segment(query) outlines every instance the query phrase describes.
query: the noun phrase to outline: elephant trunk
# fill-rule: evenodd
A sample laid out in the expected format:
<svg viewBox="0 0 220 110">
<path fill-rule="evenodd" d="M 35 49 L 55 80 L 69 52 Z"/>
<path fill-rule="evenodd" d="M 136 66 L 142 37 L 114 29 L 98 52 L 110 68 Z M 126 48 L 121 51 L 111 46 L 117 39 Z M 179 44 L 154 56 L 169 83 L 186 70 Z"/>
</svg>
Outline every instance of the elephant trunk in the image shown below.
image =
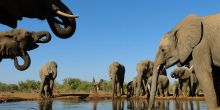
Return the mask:
<svg viewBox="0 0 220 110">
<path fill-rule="evenodd" d="M 33 34 L 34 40 L 34 42 L 39 43 L 48 43 L 51 39 L 51 34 L 47 31 L 41 31 L 37 32 Z"/>
<path fill-rule="evenodd" d="M 21 71 L 26 70 L 30 65 L 31 61 L 29 56 L 27 52 L 24 52 L 23 56 L 22 54 L 21 57 L 24 61 L 24 64 L 23 65 L 19 65 L 17 58 L 16 56 L 14 59 L 14 64 L 16 68 L 17 69 Z"/>
<path fill-rule="evenodd" d="M 48 17 L 47 19 L 48 23 L 50 26 L 50 27 L 54 33 L 54 34 L 60 38 L 66 39 L 67 38 L 71 37 L 75 32 L 76 27 L 76 23 L 75 18 L 77 17 L 72 17 L 72 18 L 58 14 L 56 13 L 59 12 L 64 12 L 66 14 L 71 15 L 73 16 L 72 12 L 68 9 L 69 8 L 65 6 L 61 1 L 57 0 L 56 3 L 52 4 L 52 7 L 55 15 L 59 17 L 58 18 L 62 20 L 62 22 L 61 22 L 57 19 L 54 17 Z"/>
<path fill-rule="evenodd" d="M 139 97 L 140 95 L 140 93 L 141 89 L 140 91 L 141 87 L 142 79 L 142 75 L 138 75 L 137 80 L 137 91 L 136 89 L 137 93 L 136 91 L 136 97 Z"/>
<path fill-rule="evenodd" d="M 116 91 L 115 93 L 116 89 L 116 85 L 117 87 L 116 80 L 116 74 L 112 74 L 112 98 L 114 99 L 115 95 Z"/>
<path fill-rule="evenodd" d="M 152 81 L 150 94 L 150 98 L 149 103 L 148 110 L 151 110 L 153 106 L 154 100 L 156 93 L 157 84 L 158 80 L 157 82 L 158 78 L 159 72 L 162 66 L 163 65 L 155 65 L 153 71 Z"/>
<path fill-rule="evenodd" d="M 53 79 L 54 81 L 57 76 L 57 69 L 55 69 L 53 75 Z"/>
</svg>

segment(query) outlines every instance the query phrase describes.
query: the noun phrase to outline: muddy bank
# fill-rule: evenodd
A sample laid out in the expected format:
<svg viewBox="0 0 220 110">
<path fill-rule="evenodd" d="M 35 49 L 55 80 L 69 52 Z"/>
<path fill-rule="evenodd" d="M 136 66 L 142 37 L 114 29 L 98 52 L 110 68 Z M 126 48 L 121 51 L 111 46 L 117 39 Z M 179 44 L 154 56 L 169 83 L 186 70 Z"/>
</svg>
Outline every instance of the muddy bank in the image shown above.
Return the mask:
<svg viewBox="0 0 220 110">
<path fill-rule="evenodd" d="M 111 94 L 107 93 L 96 93 L 98 94 L 90 93 L 80 93 L 76 94 L 66 93 L 54 93 L 54 97 L 52 98 L 41 98 L 38 93 L 28 93 L 18 92 L 14 93 L 6 92 L 2 92 L 4 93 L 0 93 L 0 103 L 8 102 L 19 101 L 37 100 L 51 99 L 51 100 L 55 99 L 57 100 L 61 99 L 74 100 L 82 100 L 80 99 L 89 100 L 101 100 L 112 99 L 112 98 Z M 204 97 L 200 96 L 201 97 L 179 97 L 175 98 L 171 96 L 167 97 L 155 97 L 156 100 L 189 100 L 204 100 Z M 126 95 L 124 95 L 120 98 L 126 99 L 127 98 Z M 141 95 L 140 99 L 146 99 L 146 97 L 142 96 Z M 130 99 L 135 99 L 133 98 L 132 98 Z"/>
</svg>

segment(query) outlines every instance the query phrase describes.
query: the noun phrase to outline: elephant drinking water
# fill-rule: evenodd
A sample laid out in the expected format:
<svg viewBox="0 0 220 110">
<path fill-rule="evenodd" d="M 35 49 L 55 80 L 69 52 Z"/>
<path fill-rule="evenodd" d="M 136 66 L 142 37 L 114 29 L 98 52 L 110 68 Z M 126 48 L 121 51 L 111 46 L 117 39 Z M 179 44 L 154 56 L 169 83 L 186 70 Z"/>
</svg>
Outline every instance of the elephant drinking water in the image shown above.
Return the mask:
<svg viewBox="0 0 220 110">
<path fill-rule="evenodd" d="M 211 15 L 203 17 L 200 17 L 196 15 L 192 14 L 183 19 L 180 23 L 164 36 L 160 42 L 156 57 L 153 71 L 152 86 L 150 100 L 149 105 L 149 109 L 151 109 L 153 105 L 156 88 L 156 84 L 159 70 L 164 67 L 168 68 L 176 64 L 179 66 L 189 65 L 191 72 L 192 68 L 195 72 L 195 73 L 201 87 L 204 93 L 207 104 L 209 109 L 212 110 L 220 109 L 220 98 L 219 79 L 220 75 L 218 74 L 220 65 L 220 14 Z"/>
</svg>

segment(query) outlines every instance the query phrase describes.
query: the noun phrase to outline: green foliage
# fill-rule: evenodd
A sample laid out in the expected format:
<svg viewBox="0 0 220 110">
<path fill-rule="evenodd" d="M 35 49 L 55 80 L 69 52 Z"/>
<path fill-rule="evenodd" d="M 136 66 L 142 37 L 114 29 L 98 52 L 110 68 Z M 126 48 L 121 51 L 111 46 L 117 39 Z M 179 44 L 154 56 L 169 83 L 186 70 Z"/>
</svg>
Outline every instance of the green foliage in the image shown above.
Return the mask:
<svg viewBox="0 0 220 110">
<path fill-rule="evenodd" d="M 19 81 L 18 83 L 18 87 L 20 91 L 28 91 L 29 92 L 39 90 L 40 86 L 40 81 L 30 80 L 25 80 L 27 81 L 22 82 L 24 81 Z"/>
<path fill-rule="evenodd" d="M 80 79 L 76 78 L 65 78 L 63 81 L 63 85 L 65 85 L 69 88 L 71 89 L 75 89 L 80 85 L 81 81 Z"/>
<path fill-rule="evenodd" d="M 0 82 L 0 91 L 6 91 L 7 89 L 7 84 Z"/>
<path fill-rule="evenodd" d="M 63 78 L 63 83 L 59 83 L 55 81 L 54 84 L 54 90 L 57 92 L 73 92 L 82 91 L 89 92 L 93 89 L 92 82 L 87 81 L 83 81 L 77 78 L 65 78 L 64 80 Z M 11 84 L 1 83 L 0 81 L 0 91 L 3 92 L 21 91 L 22 92 L 34 92 L 39 91 L 40 87 L 40 81 L 30 80 L 26 80 L 24 81 L 19 81 L 18 84 Z M 107 92 L 111 92 L 112 86 L 112 82 L 110 81 L 102 80 L 99 84 L 99 90 L 102 91 Z M 97 81 L 96 83 L 98 83 Z M 126 87 L 125 85 L 124 87 Z"/>
</svg>

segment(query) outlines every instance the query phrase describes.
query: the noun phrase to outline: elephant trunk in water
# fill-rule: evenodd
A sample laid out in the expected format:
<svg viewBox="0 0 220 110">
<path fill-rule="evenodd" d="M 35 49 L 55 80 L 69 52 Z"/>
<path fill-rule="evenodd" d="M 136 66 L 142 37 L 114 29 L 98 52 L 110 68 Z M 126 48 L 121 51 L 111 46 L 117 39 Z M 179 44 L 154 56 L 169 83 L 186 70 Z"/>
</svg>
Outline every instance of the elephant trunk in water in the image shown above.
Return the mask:
<svg viewBox="0 0 220 110">
<path fill-rule="evenodd" d="M 30 65 L 31 61 L 29 56 L 27 52 L 23 52 L 25 53 L 21 55 L 21 57 L 24 61 L 24 64 L 23 65 L 19 65 L 17 58 L 16 56 L 14 59 L 14 64 L 16 68 L 17 69 L 21 71 L 26 70 Z"/>
<path fill-rule="evenodd" d="M 58 17 L 58 18 L 62 20 L 62 22 L 59 21 L 59 20 L 52 16 L 52 17 L 47 18 L 48 23 L 50 26 L 50 27 L 55 34 L 56 35 L 61 38 L 65 39 L 71 37 L 75 32 L 76 27 L 76 23 L 75 18 L 77 18 L 77 16 L 73 16 L 73 14 L 61 1 L 57 0 L 53 2 L 56 2 L 52 4 L 52 7 L 54 12 Z M 64 26 L 61 26 L 62 25 Z"/>
<path fill-rule="evenodd" d="M 142 86 L 141 88 L 142 84 L 142 75 L 139 75 L 138 73 L 137 80 L 137 90 L 135 90 L 136 92 L 136 97 L 139 97 L 140 95 L 141 90 Z"/>
<path fill-rule="evenodd" d="M 159 73 L 164 67 L 164 65 L 166 61 L 165 62 L 164 57 L 165 56 L 161 55 L 160 51 L 158 51 L 157 54 L 154 64 L 153 70 L 152 81 L 151 87 L 150 98 L 149 103 L 148 110 L 151 110 L 153 106 L 154 102 L 155 94 L 156 94 L 157 82 Z"/>
<path fill-rule="evenodd" d="M 116 74 L 112 74 L 112 97 L 114 100 L 115 94 L 116 92 L 117 94 L 117 90 L 116 87 L 117 89 L 116 78 Z M 116 94 L 116 96 L 117 96 L 117 95 Z"/>
</svg>

